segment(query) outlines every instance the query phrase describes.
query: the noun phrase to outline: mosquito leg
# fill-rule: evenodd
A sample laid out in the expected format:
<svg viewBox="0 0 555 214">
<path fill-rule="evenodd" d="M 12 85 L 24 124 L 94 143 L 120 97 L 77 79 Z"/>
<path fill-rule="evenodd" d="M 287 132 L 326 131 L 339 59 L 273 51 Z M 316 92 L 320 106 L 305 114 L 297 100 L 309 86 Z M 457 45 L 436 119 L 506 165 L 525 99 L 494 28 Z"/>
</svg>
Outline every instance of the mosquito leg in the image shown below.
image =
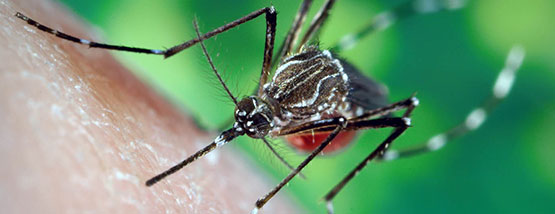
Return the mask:
<svg viewBox="0 0 555 214">
<path fill-rule="evenodd" d="M 301 5 L 293 22 L 289 31 L 286 36 L 280 48 L 277 56 L 275 60 L 273 61 L 272 66 L 274 66 L 278 63 L 284 60 L 285 56 L 290 54 L 297 40 L 302 26 L 306 18 L 307 13 L 312 3 L 312 0 L 304 0 Z"/>
<path fill-rule="evenodd" d="M 406 123 L 411 121 L 408 117 L 395 117 L 391 118 L 380 118 L 376 119 L 356 120 L 349 119 L 343 131 L 350 131 L 362 129 L 393 127 L 403 127 Z M 279 132 L 278 136 L 282 136 L 298 134 L 313 133 L 329 132 L 334 130 L 336 125 L 335 118 L 328 119 L 324 119 L 305 123 L 298 126 L 286 128 Z"/>
<path fill-rule="evenodd" d="M 89 46 L 91 48 L 97 48 L 138 53 L 152 54 L 157 55 L 162 55 L 166 58 L 170 57 L 196 44 L 201 40 L 205 40 L 244 23 L 254 19 L 263 14 L 274 14 L 275 18 L 275 9 L 272 7 L 266 7 L 255 11 L 243 17 L 217 28 L 203 35 L 200 39 L 196 38 L 177 45 L 165 50 L 140 48 L 125 46 L 121 46 L 101 43 L 79 38 L 63 33 L 41 24 L 26 16 L 21 13 L 17 12 L 15 16 L 25 21 L 30 25 L 34 26 L 40 30 L 54 35 L 60 38 L 77 43 Z M 266 15 L 270 17 L 273 15 Z"/>
<path fill-rule="evenodd" d="M 419 104 L 417 97 L 411 97 L 392 104 L 388 106 L 368 111 L 358 117 L 350 118 L 347 123 L 345 130 L 354 130 L 371 127 L 375 128 L 390 127 L 398 127 L 403 126 L 405 120 L 407 120 L 409 115 L 413 108 Z M 329 118 L 316 121 L 313 121 L 291 127 L 286 127 L 272 135 L 279 136 L 285 136 L 285 135 L 306 133 L 315 131 L 320 132 L 332 131 L 335 126 L 334 118 Z M 403 118 L 382 118 L 371 120 L 369 119 L 383 116 L 393 112 L 401 110 L 402 109 L 407 109 Z M 372 124 L 382 125 L 379 127 Z"/>
<path fill-rule="evenodd" d="M 152 49 L 139 48 L 133 47 L 112 45 L 108 44 L 99 43 L 92 41 L 75 37 L 53 29 L 41 24 L 30 18 L 26 16 L 21 13 L 17 12 L 15 16 L 25 21 L 30 25 L 34 26 L 38 29 L 45 32 L 52 34 L 60 38 L 77 43 L 89 46 L 91 48 L 97 48 L 123 51 L 149 54 L 162 55 L 166 52 L 164 50 Z"/>
<path fill-rule="evenodd" d="M 197 43 L 201 40 L 205 40 L 240 25 L 256 18 L 263 14 L 275 13 L 275 9 L 272 7 L 266 7 L 255 11 L 243 17 L 224 25 L 213 30 L 203 35 L 200 40 L 199 38 L 192 39 L 183 43 L 170 48 L 166 50 L 164 54 L 165 58 L 171 57 L 171 56 L 184 50 Z"/>
<path fill-rule="evenodd" d="M 321 27 L 329 15 L 329 12 L 333 6 L 335 2 L 335 0 L 327 0 L 317 14 L 315 15 L 309 28 L 303 37 L 300 43 L 300 44 L 297 48 L 297 52 L 310 40 L 311 40 L 316 33 Z"/>
<path fill-rule="evenodd" d="M 521 65 L 525 55 L 524 49 L 519 46 L 515 46 L 510 51 L 506 60 L 505 65 L 499 74 L 494 84 L 491 96 L 479 107 L 470 112 L 466 118 L 462 123 L 443 133 L 434 136 L 420 146 L 403 150 L 389 150 L 384 154 L 383 159 L 387 161 L 416 155 L 438 150 L 445 146 L 446 143 L 471 131 L 475 130 L 480 127 L 487 117 L 494 109 L 508 94 L 514 82 L 516 73 Z"/>
<path fill-rule="evenodd" d="M 255 204 L 255 207 L 251 213 L 258 213 L 258 210 L 262 208 L 274 195 L 304 168 L 311 161 L 336 137 L 346 124 L 347 120 L 343 117 L 334 118 L 335 128 L 327 138 L 313 151 L 311 153 L 299 166 L 286 177 L 276 186 L 268 193 L 264 196 L 258 199 Z"/>
<path fill-rule="evenodd" d="M 275 39 L 276 25 L 276 19 L 277 14 L 273 6 L 266 12 L 266 25 L 267 23 L 265 42 L 264 56 L 261 74 L 258 86 L 258 94 L 260 97 L 263 93 L 263 86 L 267 81 L 271 71 L 272 62 L 272 58 L 274 46 Z"/>
<path fill-rule="evenodd" d="M 385 116 L 393 112 L 400 111 L 398 110 L 405 109 L 409 109 L 405 113 L 404 117 L 408 117 L 408 116 L 414 107 L 419 105 L 419 101 L 416 97 L 412 96 L 411 97 L 397 102 L 384 107 L 375 109 L 365 112 L 361 115 L 357 117 L 350 119 L 351 120 L 356 121 L 361 120 L 365 120 L 369 118 L 373 118 L 383 116 Z"/>
<path fill-rule="evenodd" d="M 174 173 L 203 156 L 210 152 L 216 148 L 221 146 L 229 142 L 238 136 L 244 133 L 239 133 L 234 129 L 230 129 L 225 131 L 219 136 L 210 144 L 197 152 L 186 159 L 167 170 L 162 173 L 155 176 L 145 182 L 145 186 L 152 186 L 166 177 Z"/>
<path fill-rule="evenodd" d="M 291 170 L 295 170 L 295 168 L 285 160 L 286 159 L 282 157 L 266 138 L 262 138 L 262 139 L 265 144 L 276 157 L 287 167 Z M 306 178 L 302 172 L 299 172 L 299 176 L 304 179 L 306 179 Z"/>
<path fill-rule="evenodd" d="M 402 118 L 405 123 L 401 126 L 397 126 L 391 134 L 369 155 L 361 162 L 348 174 L 329 192 L 328 192 L 324 198 L 329 214 L 333 213 L 333 207 L 332 200 L 351 179 L 358 174 L 372 159 L 382 157 L 394 140 L 402 134 L 410 125 L 410 116 L 413 110 L 418 104 L 418 100 L 413 97 L 408 99 L 398 102 L 391 106 L 402 106 L 407 109 Z M 374 120 L 355 120 L 355 124 L 352 125 L 358 129 L 367 127 L 367 123 Z M 392 118 L 379 118 L 382 119 L 394 119 Z M 392 109 L 387 107 L 384 109 Z"/>
<path fill-rule="evenodd" d="M 464 7 L 467 0 L 409 0 L 396 7 L 380 13 L 374 17 L 360 30 L 354 33 L 346 35 L 335 45 L 330 49 L 337 53 L 352 48 L 362 38 L 370 34 L 384 29 L 399 20 L 405 19 L 413 15 L 426 14 L 449 10 L 455 10 Z"/>
<path fill-rule="evenodd" d="M 296 175 L 318 154 L 335 138 L 340 131 L 347 130 L 349 127 L 349 121 L 342 117 L 337 117 L 335 118 L 325 119 L 308 123 L 307 124 L 307 128 L 311 128 L 313 130 L 331 132 L 323 142 L 293 171 L 268 193 L 263 197 L 257 200 L 255 208 L 252 213 L 257 213 L 259 209 L 263 207 L 265 203 L 271 199 L 276 193 Z M 395 127 L 398 129 L 406 129 L 410 124 L 410 120 L 407 118 L 379 118 L 381 119 L 367 120 L 365 124 L 361 123 L 364 121 L 356 121 L 359 125 L 365 127 L 357 127 L 357 129 L 362 128 L 372 128 Z"/>
<path fill-rule="evenodd" d="M 329 192 L 328 192 L 324 198 L 329 214 L 333 213 L 333 209 L 332 200 L 343 187 L 355 176 L 373 159 L 380 155 L 391 145 L 394 140 L 398 137 L 411 125 L 407 123 L 405 127 L 396 128 L 393 133 L 390 134 L 388 138 L 384 141 L 368 156 L 360 163 L 340 182 Z"/>
</svg>

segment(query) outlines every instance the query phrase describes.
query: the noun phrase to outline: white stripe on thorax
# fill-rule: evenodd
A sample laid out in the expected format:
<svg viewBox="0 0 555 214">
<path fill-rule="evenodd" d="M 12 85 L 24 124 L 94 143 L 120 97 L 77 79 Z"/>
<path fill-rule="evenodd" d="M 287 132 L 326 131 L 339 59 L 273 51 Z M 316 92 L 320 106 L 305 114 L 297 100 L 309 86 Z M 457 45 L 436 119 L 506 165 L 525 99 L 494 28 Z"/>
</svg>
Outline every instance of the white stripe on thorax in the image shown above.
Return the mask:
<svg viewBox="0 0 555 214">
<path fill-rule="evenodd" d="M 295 64 L 301 63 L 305 61 L 310 61 L 323 56 L 321 55 L 323 54 L 319 54 L 309 59 L 305 60 L 296 60 L 290 61 L 280 66 L 279 66 L 274 75 L 274 77 L 273 81 L 275 81 L 275 78 L 280 75 L 280 73 L 288 67 Z M 291 57 L 290 58 L 297 56 L 295 55 Z"/>
<path fill-rule="evenodd" d="M 328 80 L 327 79 L 336 77 L 340 74 L 338 73 L 334 73 L 336 74 L 329 75 L 323 78 L 319 81 L 315 91 L 310 99 L 307 100 L 309 101 L 303 100 L 301 102 L 291 105 L 291 107 L 305 107 L 311 105 L 313 105 L 317 98 L 319 97 L 320 93 L 320 88 L 324 81 Z"/>
<path fill-rule="evenodd" d="M 301 78 L 301 75 L 297 75 L 290 77 L 290 78 L 283 81 L 280 85 L 288 85 L 290 82 L 299 78 Z M 319 64 L 315 64 L 306 69 L 298 73 L 300 73 L 307 72 L 305 71 L 310 70 L 317 66 L 318 66 L 322 64 L 322 62 L 317 63 Z M 274 97 L 274 99 L 276 99 L 282 95 L 286 91 L 280 90 Z M 293 90 L 298 86 L 301 84 L 297 84 L 292 90 Z"/>
<path fill-rule="evenodd" d="M 289 94 L 301 85 L 302 85 L 312 77 L 315 75 L 319 74 L 323 69 L 324 65 L 321 64 L 323 63 L 319 63 L 314 65 L 313 65 L 310 67 L 299 72 L 299 73 L 303 73 L 307 71 L 308 70 L 312 69 L 317 66 L 322 66 L 322 69 L 320 69 L 314 72 L 309 76 L 294 85 L 294 87 L 287 91 L 283 90 L 278 91 L 278 93 L 273 97 L 276 99 L 277 99 L 284 94 Z M 284 83 L 280 85 L 289 85 L 289 82 L 296 80 L 303 77 L 300 75 L 296 75 L 292 77 L 282 82 Z"/>
</svg>

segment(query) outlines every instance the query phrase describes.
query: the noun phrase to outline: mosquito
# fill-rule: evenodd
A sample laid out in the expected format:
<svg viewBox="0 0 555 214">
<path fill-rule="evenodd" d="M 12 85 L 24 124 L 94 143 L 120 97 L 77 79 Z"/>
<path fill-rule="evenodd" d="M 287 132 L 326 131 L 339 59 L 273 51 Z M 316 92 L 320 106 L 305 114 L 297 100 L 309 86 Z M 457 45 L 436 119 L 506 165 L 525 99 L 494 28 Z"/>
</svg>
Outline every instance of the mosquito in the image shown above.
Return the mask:
<svg viewBox="0 0 555 214">
<path fill-rule="evenodd" d="M 386 28 L 396 21 L 418 14 L 458 9 L 464 6 L 464 0 L 409 0 L 390 10 L 380 13 L 358 32 L 346 36 L 336 45 L 324 50 L 314 43 L 336 0 L 326 0 L 301 37 L 301 29 L 306 21 L 307 13 L 312 4 L 312 0 L 303 0 L 294 20 L 284 40 L 274 57 L 274 47 L 277 13 L 273 6 L 262 8 L 204 34 L 200 32 L 197 22 L 193 22 L 198 37 L 164 50 L 141 48 L 100 43 L 72 36 L 45 26 L 18 12 L 14 15 L 43 31 L 64 39 L 94 48 L 158 55 L 168 58 L 194 45 L 199 44 L 212 70 L 235 105 L 234 120 L 232 127 L 224 131 L 211 143 L 176 165 L 146 181 L 146 186 L 151 186 L 217 148 L 222 146 L 243 135 L 260 140 L 292 171 L 284 179 L 266 194 L 257 200 L 252 213 L 256 213 L 292 179 L 302 171 L 315 157 L 323 152 L 336 150 L 345 146 L 352 140 L 356 132 L 363 129 L 393 128 L 392 132 L 379 145 L 324 196 L 329 214 L 333 212 L 332 201 L 345 185 L 373 159 L 392 160 L 440 149 L 449 141 L 479 127 L 497 104 L 507 96 L 514 82 L 516 73 L 522 63 L 525 51 L 519 45 L 512 48 L 502 69 L 494 85 L 491 96 L 482 105 L 473 110 L 461 124 L 445 132 L 431 138 L 421 146 L 405 150 L 388 150 L 392 143 L 411 126 L 411 113 L 419 103 L 414 94 L 398 102 L 389 103 L 385 86 L 365 76 L 352 65 L 338 56 L 338 52 L 351 48 L 361 39 L 372 33 Z M 205 46 L 203 41 L 221 33 L 262 16 L 266 19 L 265 43 L 261 73 L 255 94 L 239 100 L 233 95 L 222 79 Z M 295 148 L 310 153 L 298 166 L 294 167 L 285 161 L 268 142 L 268 138 L 285 137 Z M 401 117 L 396 117 L 393 113 L 405 110 Z"/>
</svg>

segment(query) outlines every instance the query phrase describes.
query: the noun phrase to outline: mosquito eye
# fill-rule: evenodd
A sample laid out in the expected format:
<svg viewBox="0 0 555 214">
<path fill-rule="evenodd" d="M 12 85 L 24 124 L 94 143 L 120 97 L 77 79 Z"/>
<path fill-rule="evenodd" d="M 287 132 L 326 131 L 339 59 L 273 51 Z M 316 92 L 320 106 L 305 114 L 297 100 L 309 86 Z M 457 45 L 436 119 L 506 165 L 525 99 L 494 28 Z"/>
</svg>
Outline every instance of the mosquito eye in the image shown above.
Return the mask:
<svg viewBox="0 0 555 214">
<path fill-rule="evenodd" d="M 255 110 L 255 101 L 251 98 L 243 98 L 237 105 L 237 107 L 235 111 L 235 119 L 239 122 L 245 122 L 249 119 L 246 118 Z"/>
</svg>

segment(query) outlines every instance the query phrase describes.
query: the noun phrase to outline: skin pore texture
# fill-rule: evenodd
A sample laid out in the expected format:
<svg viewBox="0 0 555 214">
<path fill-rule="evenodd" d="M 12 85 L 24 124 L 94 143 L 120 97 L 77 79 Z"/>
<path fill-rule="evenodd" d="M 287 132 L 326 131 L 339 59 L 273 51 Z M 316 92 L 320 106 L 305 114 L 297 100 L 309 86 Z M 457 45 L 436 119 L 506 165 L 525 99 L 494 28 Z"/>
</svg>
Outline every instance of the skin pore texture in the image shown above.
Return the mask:
<svg viewBox="0 0 555 214">
<path fill-rule="evenodd" d="M 0 96 L 4 99 L 0 103 L 0 213 L 248 213 L 254 206 L 256 199 L 270 190 L 273 184 L 264 179 L 261 172 L 245 159 L 231 146 L 226 146 L 199 160 L 152 187 L 145 187 L 144 181 L 165 170 L 211 142 L 216 134 L 203 132 L 185 115 L 139 80 L 110 55 L 109 51 L 89 48 L 60 39 L 40 31 L 13 16 L 18 11 L 40 22 L 60 31 L 87 39 L 99 39 L 88 32 L 86 26 L 67 11 L 51 1 L 37 0 L 0 1 Z M 296 213 L 295 206 L 280 194 L 263 208 L 263 213 Z"/>
</svg>

